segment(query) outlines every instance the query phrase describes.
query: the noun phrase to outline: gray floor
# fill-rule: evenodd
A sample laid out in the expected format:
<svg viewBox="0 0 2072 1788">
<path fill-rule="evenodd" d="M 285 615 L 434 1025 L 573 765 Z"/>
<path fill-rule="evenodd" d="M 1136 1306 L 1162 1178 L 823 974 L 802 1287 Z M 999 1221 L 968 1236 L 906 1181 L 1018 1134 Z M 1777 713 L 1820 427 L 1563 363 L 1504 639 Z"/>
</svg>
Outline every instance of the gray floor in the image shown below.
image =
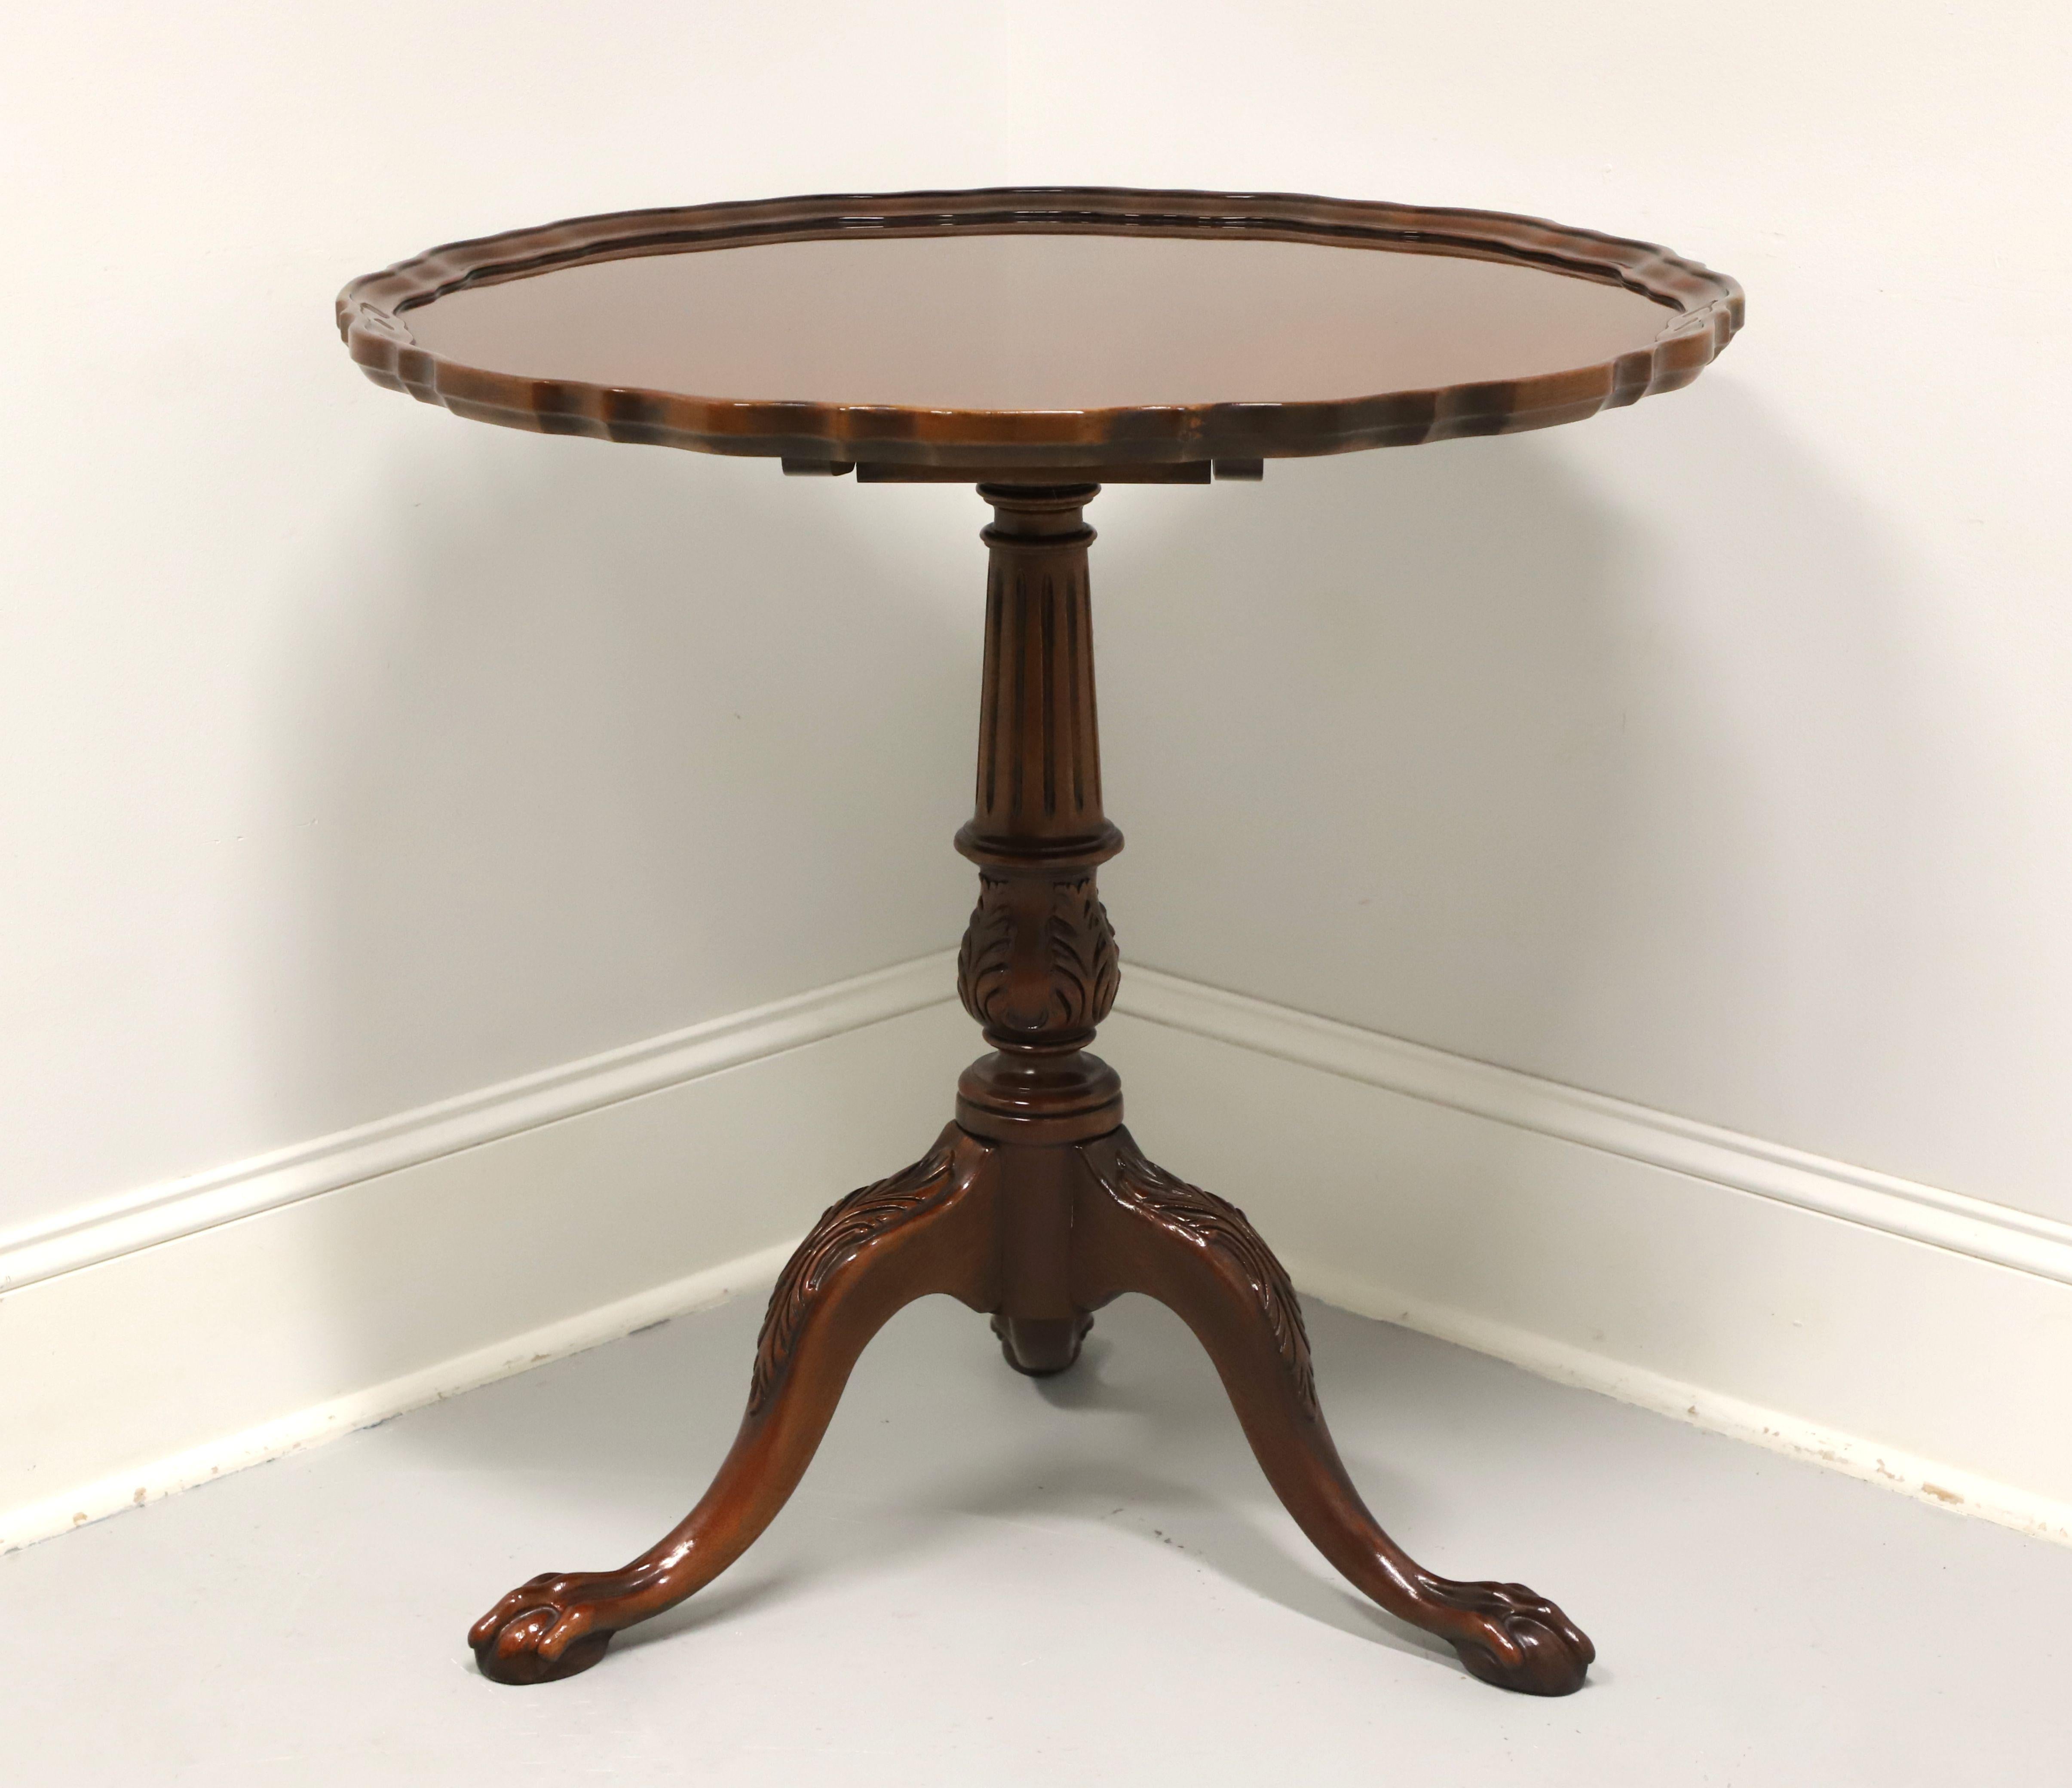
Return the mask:
<svg viewBox="0 0 2072 1788">
<path fill-rule="evenodd" d="M 1513 1781 L 1536 1784 L 1959 1785 L 2065 1781 L 2072 1553 L 1709 1436 L 1419 1337 L 1313 1305 L 1320 1381 L 1347 1460 L 1383 1519 L 1429 1564 L 1457 1575 L 1521 1578 L 1563 1601 L 1597 1642 L 1601 1662 L 1581 1695 L 1549 1703 L 1495 1692 L 1342 1587 L 1268 1498 L 1207 1365 L 1176 1321 L 1139 1299 L 1104 1311 L 1079 1371 L 1041 1389 L 1005 1371 L 981 1321 L 940 1298 L 909 1310 L 868 1354 L 805 1487 L 758 1548 L 709 1591 L 618 1645 L 599 1668 L 563 1684 L 510 1690 L 478 1677 L 462 1638 L 470 1619 L 535 1570 L 616 1564 L 676 1519 L 724 1450 L 738 1415 L 760 1300 L 746 1298 L 0 1560 L 0 1665 L 11 1784 L 650 1782 L 864 1785 Z"/>
</svg>

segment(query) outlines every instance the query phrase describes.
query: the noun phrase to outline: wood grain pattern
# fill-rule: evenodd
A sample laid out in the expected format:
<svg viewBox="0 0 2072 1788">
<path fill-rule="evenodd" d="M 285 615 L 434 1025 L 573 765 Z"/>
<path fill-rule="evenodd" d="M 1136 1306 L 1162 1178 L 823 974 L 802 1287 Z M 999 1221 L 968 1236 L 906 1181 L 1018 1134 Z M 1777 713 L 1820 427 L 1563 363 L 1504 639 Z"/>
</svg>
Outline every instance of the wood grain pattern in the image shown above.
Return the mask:
<svg viewBox="0 0 2072 1788">
<path fill-rule="evenodd" d="M 518 428 L 723 454 L 782 457 L 801 470 L 859 469 L 864 477 L 951 472 L 1039 475 L 1098 467 L 1118 480 L 1184 466 L 1190 479 L 1223 460 L 1240 477 L 1264 458 L 1335 453 L 1556 425 L 1690 383 L 1741 327 L 1745 301 L 1736 282 L 1655 245 L 1508 214 L 1295 195 L 1059 187 L 816 196 L 606 214 L 451 244 L 352 282 L 337 299 L 337 324 L 353 358 L 372 380 L 470 417 Z M 1320 401 L 1168 405 L 1104 409 L 1007 411 L 728 400 L 519 376 L 442 360 L 413 339 L 409 312 L 448 293 L 566 266 L 636 256 L 850 237 L 1046 232 L 1295 241 L 1505 261 L 1628 288 L 1665 306 L 1665 330 L 1652 346 L 1597 365 L 1513 380 Z"/>
</svg>

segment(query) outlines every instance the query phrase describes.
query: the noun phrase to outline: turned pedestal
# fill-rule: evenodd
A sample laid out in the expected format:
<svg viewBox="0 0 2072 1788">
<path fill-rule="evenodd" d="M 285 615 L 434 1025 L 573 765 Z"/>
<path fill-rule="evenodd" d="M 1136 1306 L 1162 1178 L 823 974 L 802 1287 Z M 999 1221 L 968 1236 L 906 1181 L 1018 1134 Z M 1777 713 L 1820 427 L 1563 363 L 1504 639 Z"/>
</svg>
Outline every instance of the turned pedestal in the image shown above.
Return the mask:
<svg viewBox="0 0 2072 1788">
<path fill-rule="evenodd" d="M 706 1496 L 671 1534 L 618 1572 L 541 1575 L 506 1596 L 475 1626 L 470 1638 L 484 1674 L 516 1684 L 572 1675 L 598 1662 L 615 1632 L 662 1611 L 708 1583 L 750 1546 L 801 1478 L 859 1353 L 884 1321 L 917 1297 L 945 1292 L 989 1316 L 1009 1365 L 1033 1375 L 1069 1371 L 1097 1309 L 1124 1292 L 1147 1293 L 1173 1308 L 1210 1352 L 1266 1477 L 1305 1532 L 1342 1573 L 1396 1616 L 1445 1638 L 1477 1677 L 1527 1693 L 1565 1694 L 1581 1685 L 1593 1648 L 1557 1607 L 1517 1584 L 1452 1581 L 1424 1569 L 1395 1544 L 1367 1510 L 1337 1456 L 1318 1404 L 1300 1304 L 1285 1271 L 1239 1209 L 1153 1165 L 1123 1126 L 1120 1079 L 1086 1047 L 1112 1005 L 1120 978 L 1116 939 L 1096 889 L 1096 869 L 1123 846 L 1102 805 L 1084 507 L 1100 487 L 984 484 L 980 492 L 993 508 L 975 812 L 956 844 L 979 868 L 980 894 L 958 957 L 960 996 L 991 1047 L 959 1079 L 955 1120 L 916 1164 L 832 1206 L 787 1264 L 767 1306 L 741 1432 Z"/>
</svg>

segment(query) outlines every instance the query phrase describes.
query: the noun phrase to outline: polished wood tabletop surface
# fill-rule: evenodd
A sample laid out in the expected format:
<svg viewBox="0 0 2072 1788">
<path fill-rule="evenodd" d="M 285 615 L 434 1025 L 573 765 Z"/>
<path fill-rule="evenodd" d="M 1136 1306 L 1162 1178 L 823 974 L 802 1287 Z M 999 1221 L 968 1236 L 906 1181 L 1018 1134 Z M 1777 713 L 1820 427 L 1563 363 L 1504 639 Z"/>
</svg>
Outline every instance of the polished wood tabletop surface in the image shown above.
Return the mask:
<svg viewBox="0 0 2072 1788">
<path fill-rule="evenodd" d="M 1075 410 L 1235 402 L 1312 402 L 1523 377 L 1587 366 L 1651 347 L 1680 313 L 1645 294 L 1555 270 L 1484 259 L 1302 243 L 1069 233 L 821 240 L 643 256 L 546 269 L 527 277 L 454 291 L 407 314 L 406 327 L 423 347 L 454 362 L 532 376 L 728 399 L 992 411 Z"/>
<path fill-rule="evenodd" d="M 356 359 L 374 380 L 475 418 L 518 426 L 898 475 L 1104 471 L 1112 477 L 1542 427 L 1685 384 L 1732 339 L 1742 303 L 1733 281 L 1654 245 L 1505 214 L 1279 195 L 1070 188 L 808 198 L 608 214 L 448 245 L 353 282 L 339 298 L 339 323 Z"/>
</svg>

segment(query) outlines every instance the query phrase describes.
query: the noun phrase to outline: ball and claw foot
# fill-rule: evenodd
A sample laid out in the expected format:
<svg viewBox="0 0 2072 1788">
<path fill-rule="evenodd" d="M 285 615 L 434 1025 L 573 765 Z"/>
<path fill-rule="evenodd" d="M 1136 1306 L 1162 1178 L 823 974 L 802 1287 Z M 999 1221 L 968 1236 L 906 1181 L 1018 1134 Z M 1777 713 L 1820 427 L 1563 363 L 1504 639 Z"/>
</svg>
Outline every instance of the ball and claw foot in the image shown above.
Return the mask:
<svg viewBox="0 0 2072 1788">
<path fill-rule="evenodd" d="M 470 1630 L 469 1640 L 482 1674 L 491 1680 L 511 1685 L 528 1685 L 570 1677 L 591 1667 L 603 1658 L 616 1628 L 600 1625 L 600 1603 L 606 1580 L 595 1575 L 544 1573 L 508 1594 Z"/>
<path fill-rule="evenodd" d="M 1474 1616 L 1486 1637 L 1454 1640 L 1455 1650 L 1466 1671 L 1484 1683 L 1518 1692 L 1551 1696 L 1571 1694 L 1581 1687 L 1596 1653 L 1592 1642 L 1554 1605 L 1522 1585 L 1484 1582 L 1445 1584 L 1440 1598 Z"/>
</svg>

